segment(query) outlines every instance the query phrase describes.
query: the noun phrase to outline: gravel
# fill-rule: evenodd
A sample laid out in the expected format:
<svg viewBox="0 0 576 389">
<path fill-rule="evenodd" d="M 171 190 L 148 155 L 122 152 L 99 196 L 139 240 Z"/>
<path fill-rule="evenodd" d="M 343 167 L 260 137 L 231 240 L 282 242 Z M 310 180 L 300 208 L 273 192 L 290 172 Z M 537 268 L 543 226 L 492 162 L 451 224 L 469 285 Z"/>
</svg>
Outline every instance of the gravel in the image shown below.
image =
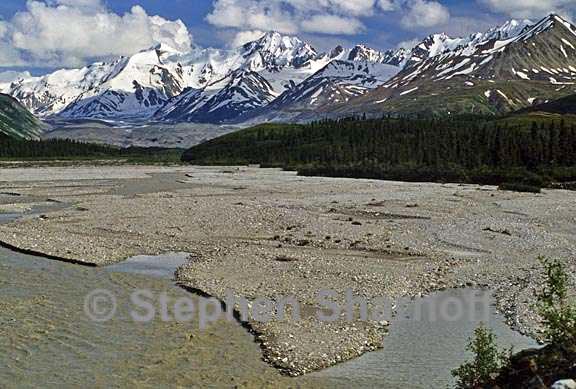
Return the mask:
<svg viewBox="0 0 576 389">
<path fill-rule="evenodd" d="M 244 322 L 256 335 L 266 360 L 289 375 L 299 375 L 349 359 L 382 346 L 387 330 L 387 320 L 320 322 L 317 317 L 319 290 L 334 290 L 338 302 L 344 305 L 347 291 L 371 301 L 379 297 L 395 298 L 422 295 L 447 288 L 473 286 L 495 289 L 499 307 L 516 329 L 538 337 L 538 321 L 533 308 L 533 293 L 541 284 L 538 255 L 560 258 L 574 271 L 576 246 L 574 192 L 557 190 L 534 194 L 521 194 L 472 185 L 409 183 L 363 180 L 297 177 L 294 173 L 252 167 L 232 168 L 102 166 L 96 169 L 88 167 L 2 169 L 0 192 L 14 192 L 37 199 L 43 197 L 71 204 L 68 209 L 0 226 L 0 241 L 27 250 L 99 265 L 114 263 L 136 255 L 155 255 L 170 252 L 190 252 L 192 260 L 178 271 L 175 279 L 182 285 L 225 301 L 228 291 L 247 299 L 268 298 L 278 302 L 280 296 L 294 296 L 306 312 L 301 319 L 264 323 L 249 317 Z M 10 201 L 0 196 L 3 205 Z"/>
</svg>

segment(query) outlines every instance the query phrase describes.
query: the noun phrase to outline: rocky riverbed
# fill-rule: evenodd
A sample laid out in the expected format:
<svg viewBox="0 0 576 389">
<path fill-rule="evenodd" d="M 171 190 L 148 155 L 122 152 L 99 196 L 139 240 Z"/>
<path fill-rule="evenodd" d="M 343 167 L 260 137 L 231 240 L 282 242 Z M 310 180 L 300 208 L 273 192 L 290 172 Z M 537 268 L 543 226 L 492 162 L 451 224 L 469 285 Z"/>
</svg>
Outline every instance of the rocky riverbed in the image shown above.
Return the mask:
<svg viewBox="0 0 576 389">
<path fill-rule="evenodd" d="M 230 292 L 252 302 L 259 297 L 277 301 L 283 296 L 292 296 L 302 306 L 300 320 L 280 320 L 265 322 L 248 317 L 245 323 L 256 333 L 267 361 L 290 375 L 299 375 L 343 361 L 381 346 L 387 331 L 387 317 L 362 322 L 358 317 L 328 323 L 318 320 L 318 291 L 334 291 L 333 300 L 343 307 L 347 294 L 367 300 L 371 309 L 376 298 L 415 296 L 451 287 L 478 286 L 496 289 L 499 305 L 515 328 L 538 335 L 531 291 L 539 286 L 538 255 L 561 258 L 575 271 L 574 251 L 576 247 L 574 192 L 557 190 L 536 194 L 520 194 L 472 185 L 403 183 L 366 180 L 307 178 L 273 169 L 122 166 L 98 167 L 3 168 L 0 174 L 0 191 L 13 194 L 0 197 L 0 208 L 15 210 L 47 201 L 66 203 L 68 208 L 0 226 L 0 241 L 16 248 L 90 264 L 105 265 L 137 255 L 154 255 L 169 252 L 190 252 L 192 260 L 177 271 L 177 281 L 184 286 L 224 300 Z"/>
</svg>

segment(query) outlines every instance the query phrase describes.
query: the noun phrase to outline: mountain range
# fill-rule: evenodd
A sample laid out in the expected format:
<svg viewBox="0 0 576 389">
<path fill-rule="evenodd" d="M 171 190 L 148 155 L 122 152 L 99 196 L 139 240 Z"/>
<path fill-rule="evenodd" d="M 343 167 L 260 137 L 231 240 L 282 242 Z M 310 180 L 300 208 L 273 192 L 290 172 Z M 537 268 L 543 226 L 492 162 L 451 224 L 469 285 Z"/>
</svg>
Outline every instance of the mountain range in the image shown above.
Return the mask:
<svg viewBox="0 0 576 389">
<path fill-rule="evenodd" d="M 187 53 L 162 45 L 114 61 L 96 63 L 81 69 L 65 69 L 40 77 L 24 77 L 12 82 L 0 84 L 0 91 L 16 98 L 33 113 L 41 118 L 117 120 L 230 124 L 272 121 L 304 121 L 362 113 L 369 115 L 414 115 L 423 114 L 446 115 L 461 113 L 498 114 L 526 108 L 574 93 L 576 78 L 576 27 L 557 15 L 550 15 L 537 23 L 513 20 L 484 32 L 461 38 L 452 38 L 445 34 L 431 34 L 413 48 L 381 51 L 360 44 L 348 50 L 340 46 L 322 54 L 299 38 L 271 32 L 254 41 L 232 50 L 194 48 Z"/>
<path fill-rule="evenodd" d="M 400 60 L 391 53 L 385 58 L 383 53 L 363 47 L 348 50 L 338 47 L 330 53 L 319 53 L 308 44 L 297 38 L 272 32 L 235 50 L 197 49 L 184 53 L 163 45 L 106 63 L 96 63 L 81 69 L 60 70 L 46 76 L 22 78 L 13 82 L 0 85 L 0 90 L 15 97 L 33 113 L 43 118 L 133 120 L 184 121 L 215 123 L 230 121 L 252 109 L 261 108 L 322 69 L 334 60 L 364 61 L 368 58 L 382 61 L 387 60 L 394 62 Z"/>
<path fill-rule="evenodd" d="M 556 15 L 551 15 L 535 24 L 524 22 L 507 23 L 502 31 L 496 29 L 483 36 L 474 35 L 460 42 L 452 48 L 421 62 L 408 66 L 377 89 L 352 101 L 347 106 L 331 107 L 325 111 L 341 115 L 358 111 L 380 115 L 384 113 L 403 114 L 453 114 L 457 113 L 502 114 L 573 94 L 576 82 L 576 29 L 573 25 Z"/>
</svg>

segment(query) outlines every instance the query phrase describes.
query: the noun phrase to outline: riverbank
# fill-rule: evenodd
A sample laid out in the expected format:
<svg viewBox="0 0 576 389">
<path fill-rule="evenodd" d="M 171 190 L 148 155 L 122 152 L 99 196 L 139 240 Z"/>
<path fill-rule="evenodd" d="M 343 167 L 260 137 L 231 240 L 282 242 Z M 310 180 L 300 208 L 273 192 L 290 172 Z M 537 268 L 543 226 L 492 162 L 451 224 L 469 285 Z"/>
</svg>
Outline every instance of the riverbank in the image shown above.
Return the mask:
<svg viewBox="0 0 576 389">
<path fill-rule="evenodd" d="M 9 196 L 0 197 L 0 203 L 6 206 L 27 198 L 46 198 L 71 204 L 71 208 L 0 227 L 0 241 L 24 249 L 98 265 L 114 263 L 133 256 L 180 252 L 192 253 L 192 261 L 177 272 L 178 283 L 224 300 L 228 289 L 245 298 L 294 296 L 312 312 L 317 308 L 316 295 L 321 288 L 335 291 L 341 303 L 347 291 L 364 298 L 415 296 L 446 288 L 472 286 L 496 288 L 499 305 L 516 328 L 538 335 L 530 290 L 538 286 L 537 256 L 542 255 L 564 258 L 573 270 L 576 236 L 572 233 L 576 214 L 572 208 L 574 192 L 557 190 L 536 194 L 520 194 L 472 185 L 406 183 L 363 180 L 298 177 L 293 173 L 271 169 L 123 166 L 2 169 L 0 192 L 20 193 L 19 200 Z M 268 361 L 288 374 L 297 375 L 323 368 L 381 347 L 388 321 L 319 323 L 314 315 L 305 315 L 300 322 L 248 322 L 258 336 Z"/>
<path fill-rule="evenodd" d="M 190 298 L 196 301 L 197 297 L 175 286 L 169 277 L 152 277 L 114 268 L 90 268 L 19 254 L 0 248 L 0 384 L 2 388 L 23 387 L 37 387 L 52 388 L 89 386 L 96 387 L 258 387 L 267 388 L 297 386 L 304 388 L 313 387 L 325 387 L 320 380 L 311 381 L 304 377 L 296 381 L 283 376 L 262 361 L 260 349 L 251 336 L 237 323 L 222 320 L 202 331 L 196 322 L 164 322 L 159 318 L 147 323 L 136 323 L 130 320 L 130 306 L 124 303 L 135 289 L 142 289 L 158 295 L 162 292 L 171 301 L 181 298 Z M 116 316 L 109 321 L 100 323 L 89 320 L 85 312 L 84 297 L 95 290 L 107 290 L 118 298 L 119 304 Z"/>
</svg>

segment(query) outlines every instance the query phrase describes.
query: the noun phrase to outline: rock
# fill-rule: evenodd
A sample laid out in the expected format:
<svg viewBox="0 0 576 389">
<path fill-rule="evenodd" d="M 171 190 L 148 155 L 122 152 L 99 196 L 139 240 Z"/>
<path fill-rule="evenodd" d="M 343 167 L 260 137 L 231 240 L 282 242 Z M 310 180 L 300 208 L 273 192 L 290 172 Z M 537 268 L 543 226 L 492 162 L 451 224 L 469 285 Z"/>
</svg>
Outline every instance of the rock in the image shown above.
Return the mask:
<svg viewBox="0 0 576 389">
<path fill-rule="evenodd" d="M 566 379 L 564 380 L 556 381 L 551 387 L 551 389 L 576 389 L 576 382 L 572 379 Z"/>
</svg>

